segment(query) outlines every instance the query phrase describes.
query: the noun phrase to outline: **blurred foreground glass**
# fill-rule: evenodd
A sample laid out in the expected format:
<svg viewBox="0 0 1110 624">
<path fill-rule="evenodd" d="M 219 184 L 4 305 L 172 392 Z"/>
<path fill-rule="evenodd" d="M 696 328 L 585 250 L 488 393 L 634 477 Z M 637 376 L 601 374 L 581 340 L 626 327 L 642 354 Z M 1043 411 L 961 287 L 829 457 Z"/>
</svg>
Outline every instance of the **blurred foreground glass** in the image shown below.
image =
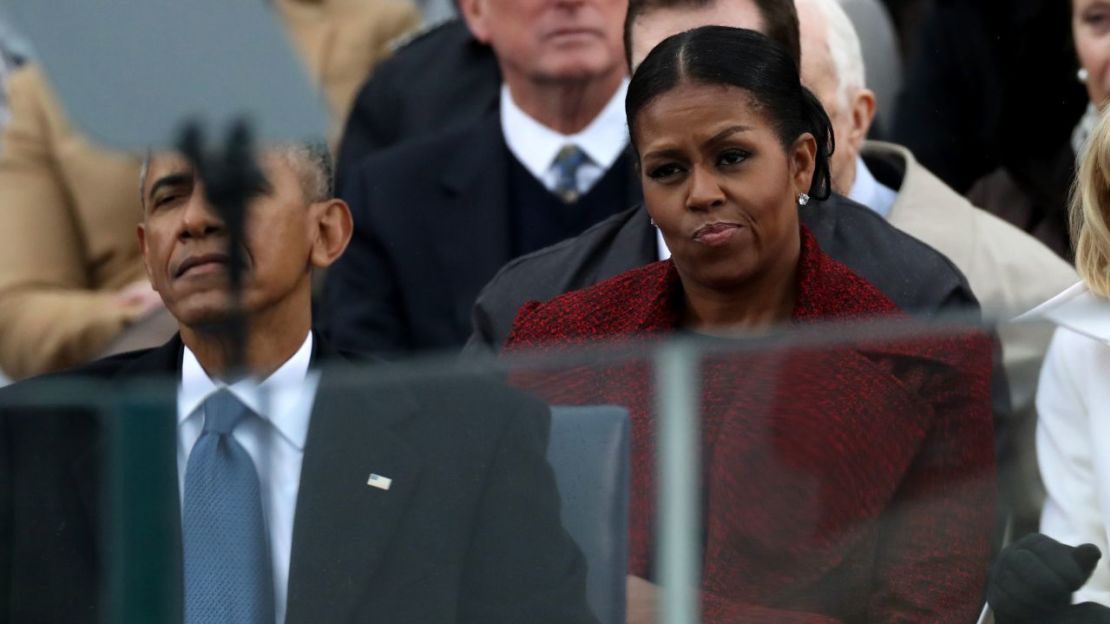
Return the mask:
<svg viewBox="0 0 1110 624">
<path fill-rule="evenodd" d="M 588 569 L 583 591 L 599 622 L 624 621 L 656 606 L 656 622 L 974 622 L 980 611 L 987 570 L 1014 506 L 1007 493 L 995 503 L 1001 474 L 1029 474 L 1014 467 L 1033 461 L 1027 425 L 992 421 L 990 327 L 907 323 L 812 326 L 784 334 L 716 338 L 682 333 L 673 340 L 582 345 L 461 364 L 451 356 L 383 366 L 329 365 L 322 376 L 304 456 L 335 479 L 300 492 L 289 582 L 290 622 L 337 615 L 305 611 L 323 579 L 366 546 L 344 527 L 365 527 L 367 539 L 382 544 L 377 564 L 392 560 L 390 537 L 439 504 L 444 511 L 426 539 L 433 549 L 407 555 L 420 560 L 416 573 L 374 567 L 356 583 L 340 582 L 327 589 L 354 615 L 372 612 L 364 601 L 383 585 L 418 599 L 416 608 L 469 621 L 454 603 L 469 581 L 448 553 L 448 539 L 476 517 L 458 510 L 461 491 L 430 503 L 407 501 L 387 517 L 363 514 L 357 500 L 368 493 L 405 496 L 406 487 L 425 488 L 444 456 L 419 457 L 410 484 L 404 468 L 368 465 L 356 482 L 343 474 L 340 447 L 315 446 L 312 428 L 327 418 L 358 439 L 409 402 L 470 401 L 458 388 L 495 388 L 503 382 L 558 406 L 619 406 L 621 410 L 557 412 L 549 455 L 563 499 L 562 524 L 584 553 Z M 58 621 L 65 613 L 107 622 L 174 621 L 181 611 L 180 522 L 176 445 L 176 378 L 122 384 L 64 379 L 0 394 L 3 417 L 0 442 L 0 554 L 5 560 L 1 606 L 12 614 Z M 611 419 L 612 428 L 559 427 L 570 415 Z M 390 422 L 393 447 L 407 447 L 415 422 Z M 493 441 L 456 434 L 451 448 L 479 448 Z M 540 513 L 513 515 L 513 530 L 525 535 Z M 1008 488 L 1036 497 L 1035 475 Z M 1009 325 L 1005 332 L 1045 332 L 1040 325 Z M 482 403 L 489 419 L 513 417 Z M 620 446 L 624 418 L 630 431 L 629 447 Z M 298 536 L 309 529 L 327 534 L 327 540 Z M 467 472 L 460 483 L 489 477 Z M 497 540 L 513 546 L 514 531 Z"/>
</svg>

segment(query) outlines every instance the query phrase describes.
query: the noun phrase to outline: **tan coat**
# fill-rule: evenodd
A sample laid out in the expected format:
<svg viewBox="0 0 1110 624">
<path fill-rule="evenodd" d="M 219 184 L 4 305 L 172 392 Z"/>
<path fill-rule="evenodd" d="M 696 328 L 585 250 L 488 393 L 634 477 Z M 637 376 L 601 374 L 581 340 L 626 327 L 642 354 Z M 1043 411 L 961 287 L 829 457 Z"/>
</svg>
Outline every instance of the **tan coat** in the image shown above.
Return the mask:
<svg viewBox="0 0 1110 624">
<path fill-rule="evenodd" d="M 135 159 L 97 148 L 71 126 L 40 71 L 31 65 L 12 74 L 9 84 L 11 118 L 0 145 L 0 368 L 16 379 L 57 369 L 90 359 L 137 318 L 138 311 L 116 304 L 116 291 L 144 277 L 135 231 L 140 214 L 137 184 L 139 164 Z M 340 120 L 346 115 L 356 92 L 376 64 L 389 53 L 391 41 L 419 25 L 418 12 L 405 0 L 277 0 L 276 4 L 298 49 Z"/>
</svg>

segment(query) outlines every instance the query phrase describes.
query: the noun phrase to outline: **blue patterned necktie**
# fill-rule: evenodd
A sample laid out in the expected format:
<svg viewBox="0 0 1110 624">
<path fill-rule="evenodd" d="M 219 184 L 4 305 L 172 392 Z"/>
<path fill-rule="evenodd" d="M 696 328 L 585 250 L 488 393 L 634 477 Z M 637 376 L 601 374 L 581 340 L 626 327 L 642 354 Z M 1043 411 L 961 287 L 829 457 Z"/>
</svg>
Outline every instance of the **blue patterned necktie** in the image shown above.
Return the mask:
<svg viewBox="0 0 1110 624">
<path fill-rule="evenodd" d="M 248 453 L 230 434 L 248 414 L 248 408 L 226 389 L 221 389 L 204 401 L 205 420 L 203 431 L 189 455 L 185 478 L 182 532 L 185 574 L 185 624 L 275 624 L 273 578 L 268 538 L 263 515 L 260 482 L 254 465 Z"/>
<path fill-rule="evenodd" d="M 570 204 L 577 202 L 581 195 L 578 180 L 578 172 L 582 165 L 591 162 L 589 158 L 577 145 L 569 144 L 561 149 L 553 162 L 557 175 L 556 185 L 553 192 L 561 198 L 565 203 Z"/>
</svg>

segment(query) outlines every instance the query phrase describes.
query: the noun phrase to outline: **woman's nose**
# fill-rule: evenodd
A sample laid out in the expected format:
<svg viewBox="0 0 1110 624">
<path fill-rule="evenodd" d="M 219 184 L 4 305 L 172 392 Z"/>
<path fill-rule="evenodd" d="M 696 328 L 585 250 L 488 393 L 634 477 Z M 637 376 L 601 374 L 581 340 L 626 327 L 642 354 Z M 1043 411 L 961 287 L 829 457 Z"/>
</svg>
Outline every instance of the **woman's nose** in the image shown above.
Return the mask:
<svg viewBox="0 0 1110 624">
<path fill-rule="evenodd" d="M 696 166 L 691 169 L 689 193 L 687 201 L 687 207 L 692 210 L 708 210 L 723 204 L 725 200 L 723 192 L 715 174 L 704 167 Z"/>
</svg>

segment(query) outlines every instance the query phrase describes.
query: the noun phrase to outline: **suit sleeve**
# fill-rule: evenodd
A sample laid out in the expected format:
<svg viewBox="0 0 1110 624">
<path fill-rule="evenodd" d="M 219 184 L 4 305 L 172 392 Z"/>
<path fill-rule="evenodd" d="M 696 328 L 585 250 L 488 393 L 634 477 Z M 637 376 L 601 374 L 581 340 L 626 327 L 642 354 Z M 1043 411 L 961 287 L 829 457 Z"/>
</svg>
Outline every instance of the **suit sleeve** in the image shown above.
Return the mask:
<svg viewBox="0 0 1110 624">
<path fill-rule="evenodd" d="M 876 577 L 869 608 L 868 622 L 964 623 L 974 621 L 981 610 L 994 528 L 996 479 L 990 403 L 991 345 L 987 336 L 977 335 L 946 342 L 943 347 L 952 358 L 947 364 L 921 366 L 920 394 L 932 408 L 933 418 L 922 443 L 882 521 Z"/>
<path fill-rule="evenodd" d="M 92 357 L 141 312 L 116 306 L 113 293 L 96 290 L 89 273 L 86 245 L 76 217 L 72 191 L 55 161 L 55 129 L 51 128 L 47 110 L 55 105 L 46 92 L 44 79 L 35 67 L 26 67 L 13 74 L 9 83 L 11 119 L 4 133 L 0 155 L 0 367 L 10 375 L 21 378 L 71 365 Z"/>
<path fill-rule="evenodd" d="M 1106 522 L 1102 517 L 1097 487 L 1098 483 L 1088 401 L 1079 381 L 1088 376 L 1085 365 L 1097 374 L 1103 372 L 1080 357 L 1083 347 L 1090 348 L 1089 339 L 1063 330 L 1058 330 L 1046 357 L 1040 380 L 1037 401 L 1039 417 L 1036 438 L 1038 462 L 1047 494 L 1041 517 L 1041 532 L 1068 545 L 1093 543 L 1107 556 Z M 1100 563 L 1088 582 L 1075 596 L 1076 602 L 1089 601 L 1110 604 L 1110 569 Z"/>
<path fill-rule="evenodd" d="M 463 601 L 459 620 L 460 624 L 506 624 L 522 622 L 560 624 L 597 623 L 586 602 L 586 568 L 583 556 L 561 525 L 559 496 L 552 471 L 545 458 L 550 418 L 547 407 L 537 400 L 519 398 L 508 416 L 488 472 L 473 535 L 468 548 L 463 576 Z"/>
<path fill-rule="evenodd" d="M 346 351 L 365 354 L 378 354 L 402 351 L 407 349 L 409 330 L 403 311 L 399 284 L 373 213 L 366 175 L 361 172 L 348 180 L 340 195 L 349 203 L 354 217 L 354 232 L 352 241 L 344 254 L 329 270 L 326 277 L 321 311 L 323 331 L 332 343 Z"/>
</svg>

